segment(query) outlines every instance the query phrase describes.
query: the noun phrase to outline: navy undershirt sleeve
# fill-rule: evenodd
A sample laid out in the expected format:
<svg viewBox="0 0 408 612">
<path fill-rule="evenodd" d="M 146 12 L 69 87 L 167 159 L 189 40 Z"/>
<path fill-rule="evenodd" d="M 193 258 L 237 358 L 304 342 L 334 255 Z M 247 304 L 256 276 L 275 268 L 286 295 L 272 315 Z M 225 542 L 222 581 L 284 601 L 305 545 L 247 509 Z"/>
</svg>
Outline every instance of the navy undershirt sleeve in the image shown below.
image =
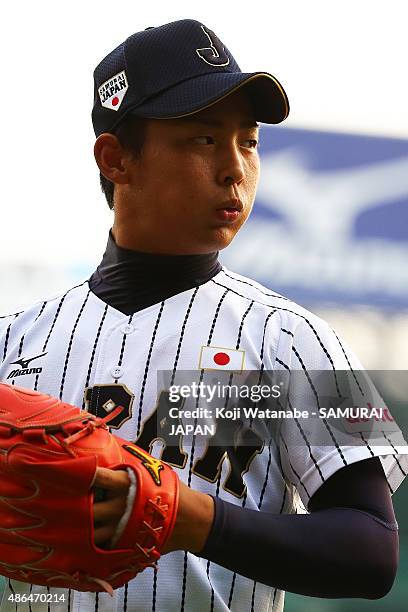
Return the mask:
<svg viewBox="0 0 408 612">
<path fill-rule="evenodd" d="M 213 525 L 205 546 L 198 555 L 254 580 L 277 588 L 315 597 L 332 598 L 352 597 L 374 599 L 384 596 L 392 586 L 398 562 L 398 530 L 384 474 L 378 459 L 359 462 L 341 470 L 324 484 L 310 514 L 280 515 L 244 508 L 215 497 L 215 516 Z M 345 484 L 349 483 L 344 491 L 345 505 L 329 507 L 333 499 L 340 495 Z M 360 499 L 358 483 L 364 473 L 365 480 Z M 354 507 L 347 507 L 349 489 Z"/>
</svg>

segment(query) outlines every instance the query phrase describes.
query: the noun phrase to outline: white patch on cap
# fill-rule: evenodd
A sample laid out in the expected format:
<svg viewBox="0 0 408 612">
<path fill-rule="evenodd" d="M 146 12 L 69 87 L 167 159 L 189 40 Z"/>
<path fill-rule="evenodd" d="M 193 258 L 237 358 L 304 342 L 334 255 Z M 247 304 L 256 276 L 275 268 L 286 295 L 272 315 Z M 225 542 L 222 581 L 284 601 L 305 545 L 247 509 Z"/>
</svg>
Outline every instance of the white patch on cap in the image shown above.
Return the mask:
<svg viewBox="0 0 408 612">
<path fill-rule="evenodd" d="M 128 83 L 125 71 L 121 71 L 121 72 L 113 76 L 99 87 L 98 92 L 102 106 L 111 110 L 117 111 L 120 107 L 128 88 Z"/>
</svg>

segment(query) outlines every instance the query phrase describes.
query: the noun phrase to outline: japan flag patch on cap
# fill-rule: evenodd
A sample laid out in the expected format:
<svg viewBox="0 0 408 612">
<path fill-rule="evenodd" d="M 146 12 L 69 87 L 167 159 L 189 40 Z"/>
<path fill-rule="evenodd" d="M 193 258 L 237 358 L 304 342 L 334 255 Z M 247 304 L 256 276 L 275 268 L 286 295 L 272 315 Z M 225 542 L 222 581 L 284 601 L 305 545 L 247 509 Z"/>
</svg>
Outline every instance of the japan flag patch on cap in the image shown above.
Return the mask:
<svg viewBox="0 0 408 612">
<path fill-rule="evenodd" d="M 117 111 L 120 107 L 128 88 L 128 83 L 125 71 L 122 71 L 115 75 L 101 85 L 98 90 L 99 95 L 102 106 L 112 110 Z"/>
<path fill-rule="evenodd" d="M 199 365 L 199 369 L 210 370 L 220 370 L 233 371 L 241 373 L 244 366 L 244 361 L 245 351 L 227 348 L 208 346 L 203 346 L 201 350 Z"/>
</svg>

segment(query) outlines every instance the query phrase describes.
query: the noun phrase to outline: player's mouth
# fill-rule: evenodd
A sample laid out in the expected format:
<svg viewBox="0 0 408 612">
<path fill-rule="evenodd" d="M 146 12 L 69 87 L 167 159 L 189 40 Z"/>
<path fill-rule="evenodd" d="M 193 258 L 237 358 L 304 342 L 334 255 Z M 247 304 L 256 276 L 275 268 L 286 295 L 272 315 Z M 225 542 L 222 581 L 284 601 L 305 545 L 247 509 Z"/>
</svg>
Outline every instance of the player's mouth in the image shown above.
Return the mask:
<svg viewBox="0 0 408 612">
<path fill-rule="evenodd" d="M 225 202 L 219 207 L 215 211 L 218 219 L 222 221 L 231 223 L 235 221 L 239 217 L 242 212 L 243 208 L 242 202 L 238 199 L 232 199 Z"/>
</svg>

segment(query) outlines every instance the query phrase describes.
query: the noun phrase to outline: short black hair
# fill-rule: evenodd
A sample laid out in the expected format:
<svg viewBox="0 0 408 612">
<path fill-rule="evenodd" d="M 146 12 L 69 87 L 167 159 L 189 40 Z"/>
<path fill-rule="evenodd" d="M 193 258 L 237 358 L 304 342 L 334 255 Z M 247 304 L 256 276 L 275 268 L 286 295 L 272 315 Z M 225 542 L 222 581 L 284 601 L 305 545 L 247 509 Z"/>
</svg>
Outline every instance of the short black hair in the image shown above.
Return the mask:
<svg viewBox="0 0 408 612">
<path fill-rule="evenodd" d="M 122 146 L 131 153 L 134 158 L 140 158 L 145 139 L 145 131 L 146 119 L 132 115 L 128 115 L 119 125 L 114 132 Z M 100 172 L 100 185 L 110 209 L 114 209 L 114 183 L 109 180 Z"/>
</svg>

